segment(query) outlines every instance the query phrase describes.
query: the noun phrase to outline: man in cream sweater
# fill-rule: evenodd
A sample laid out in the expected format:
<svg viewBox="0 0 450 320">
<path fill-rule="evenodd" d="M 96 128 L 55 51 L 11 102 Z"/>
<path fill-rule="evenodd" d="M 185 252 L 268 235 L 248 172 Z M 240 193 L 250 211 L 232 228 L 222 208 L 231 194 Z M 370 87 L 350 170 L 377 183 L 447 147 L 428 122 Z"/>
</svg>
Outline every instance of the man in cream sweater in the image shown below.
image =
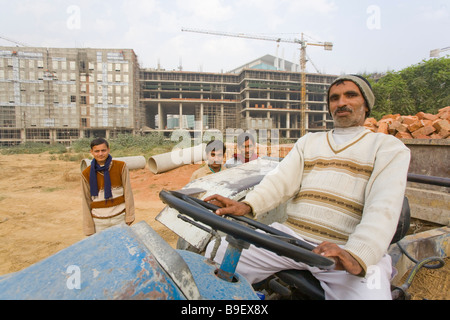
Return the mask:
<svg viewBox="0 0 450 320">
<path fill-rule="evenodd" d="M 334 259 L 336 267 L 331 271 L 320 270 L 253 246 L 243 252 L 236 270 L 254 284 L 283 269 L 308 269 L 320 281 L 327 299 L 391 299 L 390 284 L 392 269 L 390 256 L 386 253 L 396 229 L 403 201 L 410 158 L 409 149 L 398 139 L 389 135 L 371 132 L 363 127 L 364 121 L 374 106 L 375 98 L 369 83 L 362 76 L 346 75 L 338 78 L 330 86 L 328 93 L 328 107 L 336 128 L 328 132 L 309 133 L 299 139 L 288 156 L 251 191 L 241 203 L 215 194 L 205 200 L 214 202 L 223 207 L 215 212 L 220 215 L 226 214 L 241 215 L 252 214 L 256 217 L 287 201 L 288 220 L 282 224 L 276 222 L 272 226 L 316 245 L 314 252 Z M 216 256 L 218 261 L 223 258 L 225 243 Z M 376 285 L 370 282 L 368 275 L 377 276 Z"/>
</svg>

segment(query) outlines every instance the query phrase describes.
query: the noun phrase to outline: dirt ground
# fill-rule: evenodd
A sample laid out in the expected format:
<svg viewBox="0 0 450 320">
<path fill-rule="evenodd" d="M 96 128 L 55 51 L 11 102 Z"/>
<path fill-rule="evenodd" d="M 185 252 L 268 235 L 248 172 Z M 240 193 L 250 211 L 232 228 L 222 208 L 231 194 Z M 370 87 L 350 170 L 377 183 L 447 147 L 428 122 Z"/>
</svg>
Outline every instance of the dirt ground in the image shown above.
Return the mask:
<svg viewBox="0 0 450 320">
<path fill-rule="evenodd" d="M 85 238 L 82 231 L 81 216 L 81 201 L 80 162 L 73 162 L 58 160 L 56 156 L 47 154 L 37 155 L 0 155 L 0 242 L 0 275 L 20 270 L 53 254 Z M 136 213 L 135 223 L 144 220 L 162 236 L 170 245 L 175 246 L 177 238 L 172 232 L 163 225 L 155 220 L 156 215 L 165 207 L 158 197 L 159 191 L 164 188 L 171 190 L 178 190 L 188 183 L 191 175 L 200 165 L 194 164 L 185 166 L 169 172 L 155 175 L 149 169 L 130 170 L 131 182 L 135 201 Z"/>
<path fill-rule="evenodd" d="M 80 163 L 58 160 L 57 156 L 45 153 L 37 155 L 0 155 L 0 275 L 21 270 L 85 238 L 81 226 L 81 202 Z M 188 183 L 191 175 L 201 164 L 192 164 L 161 174 L 154 174 L 147 169 L 132 170 L 130 174 L 136 209 L 136 222 L 144 220 L 164 238 L 174 248 L 177 238 L 173 232 L 155 220 L 156 215 L 163 209 L 164 205 L 159 199 L 158 194 L 161 189 L 178 190 Z M 414 299 L 425 299 L 448 300 L 450 297 L 448 289 L 450 271 L 447 258 L 445 267 L 437 270 L 421 270 L 409 291 L 412 293 Z"/>
</svg>

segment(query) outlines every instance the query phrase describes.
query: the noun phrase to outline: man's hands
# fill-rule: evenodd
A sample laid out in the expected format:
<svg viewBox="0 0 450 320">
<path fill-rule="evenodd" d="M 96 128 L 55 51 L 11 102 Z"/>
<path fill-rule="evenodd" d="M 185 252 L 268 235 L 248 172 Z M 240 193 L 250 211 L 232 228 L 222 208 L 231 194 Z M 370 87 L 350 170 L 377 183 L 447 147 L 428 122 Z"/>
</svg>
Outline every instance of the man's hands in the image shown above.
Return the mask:
<svg viewBox="0 0 450 320">
<path fill-rule="evenodd" d="M 335 244 L 330 242 L 324 241 L 311 251 L 320 255 L 331 258 L 335 260 L 335 270 L 345 270 L 351 274 L 356 275 L 361 274 L 363 270 L 361 266 L 358 262 L 352 255 L 342 248 Z"/>
<path fill-rule="evenodd" d="M 324 241 L 311 251 L 317 254 L 334 259 L 335 261 L 335 270 L 345 270 L 351 274 L 358 275 L 362 273 L 363 269 L 356 259 L 349 253 L 334 243 Z M 204 199 L 204 201 L 214 204 L 220 207 L 222 207 L 214 212 L 218 215 L 223 215 L 227 214 L 241 216 L 251 213 L 252 209 L 249 205 L 216 194 Z"/>
<path fill-rule="evenodd" d="M 216 194 L 211 196 L 204 199 L 204 201 L 209 202 L 220 207 L 222 207 L 214 212 L 218 215 L 223 215 L 227 214 L 239 216 L 243 216 L 247 214 L 251 213 L 252 210 L 250 206 L 244 203 L 233 200 Z"/>
</svg>

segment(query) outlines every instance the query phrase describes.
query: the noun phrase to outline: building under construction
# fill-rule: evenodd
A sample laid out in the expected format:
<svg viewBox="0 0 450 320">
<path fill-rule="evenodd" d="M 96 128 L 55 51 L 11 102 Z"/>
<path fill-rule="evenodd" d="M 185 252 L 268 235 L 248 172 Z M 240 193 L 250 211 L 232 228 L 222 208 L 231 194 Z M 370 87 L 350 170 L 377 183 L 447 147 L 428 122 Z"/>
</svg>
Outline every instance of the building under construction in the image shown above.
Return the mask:
<svg viewBox="0 0 450 320">
<path fill-rule="evenodd" d="M 176 129 L 185 129 L 193 132 L 211 129 L 217 129 L 223 132 L 227 129 L 241 129 L 245 130 L 276 129 L 281 138 L 300 138 L 301 114 L 300 98 L 301 90 L 301 76 L 300 72 L 284 70 L 298 70 L 298 66 L 286 61 L 279 62 L 275 56 L 267 55 L 227 73 L 210 73 L 141 69 L 141 104 L 145 107 L 147 129 L 168 133 Z M 327 110 L 326 93 L 329 85 L 337 76 L 307 73 L 306 78 L 306 132 L 326 130 L 332 128 L 332 122 Z"/>
<path fill-rule="evenodd" d="M 138 80 L 139 68 L 134 50 L 116 49 L 64 49 L 29 47 L 0 47 L 0 145 L 12 145 L 27 141 L 69 144 L 78 138 L 99 136 L 112 137 L 121 132 L 135 132 L 145 124 L 141 122 L 145 116 L 140 109 Z"/>
<path fill-rule="evenodd" d="M 298 138 L 301 134 L 301 76 L 298 65 L 267 55 L 227 73 L 212 73 L 177 71 L 168 71 L 157 69 L 140 69 L 134 51 L 130 49 L 64 49 L 29 47 L 0 47 L 0 145 L 6 146 L 28 141 L 69 144 L 78 138 L 100 136 L 112 139 L 120 133 L 144 134 L 150 132 L 160 132 L 168 136 L 174 131 L 181 128 L 193 133 L 213 129 L 224 131 L 230 129 L 257 130 L 261 129 L 276 130 L 281 138 Z M 336 76 L 330 75 L 306 73 L 306 132 L 331 129 L 332 124 L 326 108 L 326 90 Z"/>
</svg>

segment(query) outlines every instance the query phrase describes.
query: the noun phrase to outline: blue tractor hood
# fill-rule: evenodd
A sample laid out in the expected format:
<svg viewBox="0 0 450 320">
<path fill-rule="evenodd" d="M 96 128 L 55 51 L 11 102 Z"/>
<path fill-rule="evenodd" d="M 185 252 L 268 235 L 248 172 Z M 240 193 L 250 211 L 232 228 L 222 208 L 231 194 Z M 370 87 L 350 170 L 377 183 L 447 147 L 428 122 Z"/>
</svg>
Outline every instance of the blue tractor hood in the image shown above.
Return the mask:
<svg viewBox="0 0 450 320">
<path fill-rule="evenodd" d="M 245 300 L 259 299 L 245 279 L 237 275 L 238 282 L 227 282 L 220 279 L 214 274 L 219 266 L 200 255 L 185 251 L 175 250 L 166 242 L 145 222 L 141 222 L 131 227 L 124 224 L 110 228 L 87 238 L 23 270 L 0 277 L 0 299 L 5 300 L 93 300 L 97 299 L 110 300 L 115 299 L 192 300 L 240 299 Z"/>
</svg>

